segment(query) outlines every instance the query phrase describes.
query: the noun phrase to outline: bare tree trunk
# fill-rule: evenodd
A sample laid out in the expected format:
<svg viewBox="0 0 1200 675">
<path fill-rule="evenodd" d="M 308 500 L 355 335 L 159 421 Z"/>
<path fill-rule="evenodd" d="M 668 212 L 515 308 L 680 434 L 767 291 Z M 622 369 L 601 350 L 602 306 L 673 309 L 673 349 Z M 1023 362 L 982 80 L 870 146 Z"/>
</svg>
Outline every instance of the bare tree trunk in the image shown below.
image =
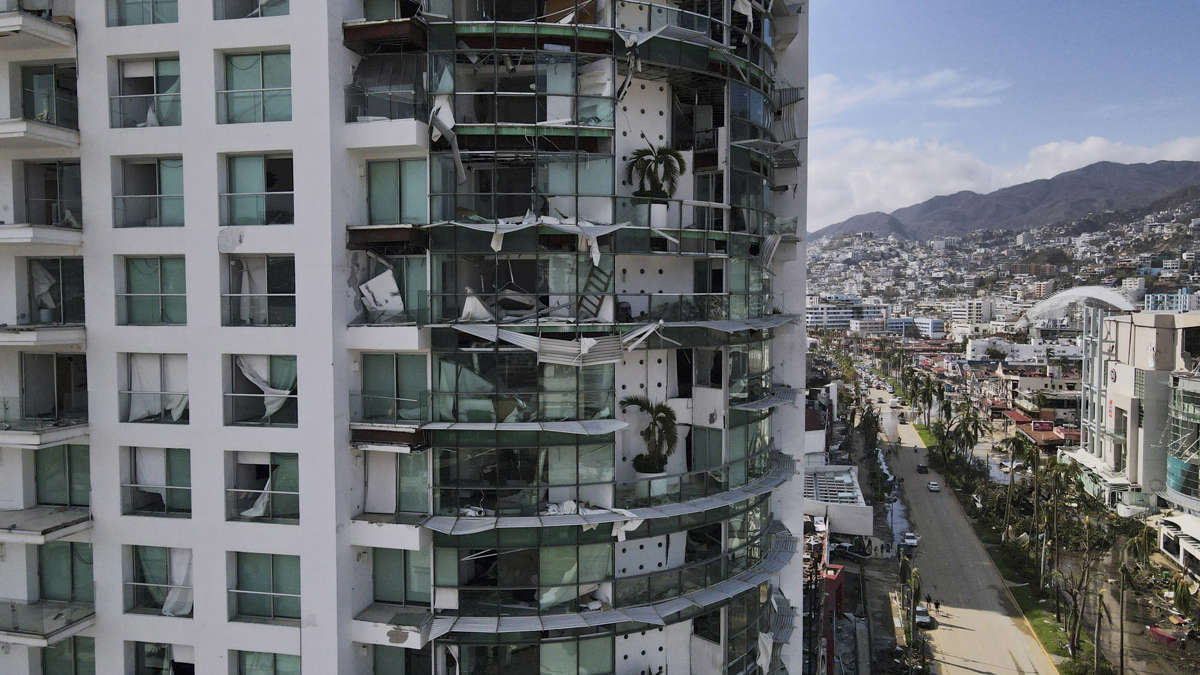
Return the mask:
<svg viewBox="0 0 1200 675">
<path fill-rule="evenodd" d="M 1093 673 L 1099 673 L 1100 654 L 1101 654 L 1099 638 L 1100 638 L 1100 627 L 1102 616 L 1101 610 L 1102 594 L 1098 591 L 1096 594 L 1096 615 L 1094 624 L 1093 643 Z"/>
<path fill-rule="evenodd" d="M 1119 671 L 1120 675 L 1125 675 L 1125 639 L 1124 635 L 1125 611 L 1125 581 L 1126 571 L 1123 563 L 1120 572 L 1119 611 Z"/>
</svg>

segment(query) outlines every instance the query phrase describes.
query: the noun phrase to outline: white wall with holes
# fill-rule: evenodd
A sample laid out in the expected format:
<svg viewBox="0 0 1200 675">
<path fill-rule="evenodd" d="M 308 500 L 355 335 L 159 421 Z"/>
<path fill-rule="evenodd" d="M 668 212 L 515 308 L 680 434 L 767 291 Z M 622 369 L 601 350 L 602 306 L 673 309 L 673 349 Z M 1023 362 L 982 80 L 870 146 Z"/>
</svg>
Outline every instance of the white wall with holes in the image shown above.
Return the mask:
<svg viewBox="0 0 1200 675">
<path fill-rule="evenodd" d="M 622 361 L 616 365 L 616 396 L 618 400 L 627 396 L 645 395 L 656 403 L 678 395 L 677 360 L 675 350 L 637 350 L 624 353 Z M 639 434 L 650 418 L 632 407 L 623 412 L 618 408 L 616 418 L 630 425 L 616 434 L 616 481 L 636 480 L 632 463 L 634 457 L 644 451 L 645 444 Z M 686 438 L 690 428 L 681 424 L 678 428 L 678 440 L 675 452 L 670 456 L 666 469 L 667 473 L 679 473 L 686 470 Z"/>
<path fill-rule="evenodd" d="M 616 674 L 621 675 L 666 675 L 666 673 L 691 673 L 689 641 L 691 633 L 691 621 L 661 627 L 657 627 L 638 633 L 627 634 L 616 638 Z"/>
<path fill-rule="evenodd" d="M 616 293 L 621 294 L 630 293 L 634 294 L 653 293 L 686 294 L 694 291 L 694 262 L 692 258 L 674 256 L 622 255 L 616 259 Z M 638 315 L 638 308 L 634 306 L 634 315 Z"/>
<path fill-rule="evenodd" d="M 686 531 L 682 531 L 658 536 L 617 542 L 615 554 L 615 577 L 622 578 L 672 569 L 684 564 L 686 549 Z"/>
</svg>

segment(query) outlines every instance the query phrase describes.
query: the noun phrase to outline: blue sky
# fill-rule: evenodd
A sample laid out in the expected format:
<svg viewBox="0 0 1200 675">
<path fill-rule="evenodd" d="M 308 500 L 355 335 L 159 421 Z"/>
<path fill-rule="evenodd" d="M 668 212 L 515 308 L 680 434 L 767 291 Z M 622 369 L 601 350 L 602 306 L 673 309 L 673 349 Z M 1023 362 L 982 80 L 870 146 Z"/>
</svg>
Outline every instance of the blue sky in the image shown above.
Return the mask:
<svg viewBox="0 0 1200 675">
<path fill-rule="evenodd" d="M 1105 160 L 1135 162 L 1162 159 L 1200 159 L 1200 0 L 1000 0 L 812 0 L 810 15 L 810 108 L 809 227 L 815 229 L 868 210 L 888 211 L 941 194 L 967 189 L 983 192 Z"/>
</svg>

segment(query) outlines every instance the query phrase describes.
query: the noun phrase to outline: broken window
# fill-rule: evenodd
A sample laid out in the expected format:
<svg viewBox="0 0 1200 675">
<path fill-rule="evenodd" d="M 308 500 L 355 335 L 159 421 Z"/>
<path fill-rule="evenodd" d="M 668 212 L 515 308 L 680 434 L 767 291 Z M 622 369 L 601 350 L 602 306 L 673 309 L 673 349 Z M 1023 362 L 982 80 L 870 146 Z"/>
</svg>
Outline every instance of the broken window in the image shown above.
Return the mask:
<svg viewBox="0 0 1200 675">
<path fill-rule="evenodd" d="M 126 60 L 118 62 L 118 92 L 110 98 L 111 128 L 179 126 L 181 122 L 181 87 L 179 59 L 175 57 L 137 60 Z"/>
<path fill-rule="evenodd" d="M 154 516 L 191 516 L 191 489 L 190 450 L 178 448 L 128 447 L 122 469 L 123 513 Z"/>
<path fill-rule="evenodd" d="M 29 162 L 24 164 L 24 174 L 25 220 L 31 224 L 82 229 L 81 177 L 79 162 L 55 162 L 37 163 Z"/>
<path fill-rule="evenodd" d="M 422 119 L 428 116 L 428 107 L 423 83 L 426 71 L 426 55 L 422 53 L 407 54 L 382 54 L 365 56 L 355 70 L 353 83 L 346 88 L 347 122 L 367 122 L 386 119 Z M 369 3 L 367 16 L 369 21 L 373 11 Z"/>
<path fill-rule="evenodd" d="M 82 324 L 84 320 L 84 287 L 83 262 L 81 258 L 30 258 L 28 262 L 29 311 L 26 323 L 40 325 L 67 324 Z"/>
<path fill-rule="evenodd" d="M 226 491 L 228 520 L 245 520 L 296 524 L 300 516 L 298 473 L 298 457 L 297 453 L 233 452 L 231 456 L 232 462 L 227 478 L 229 482 Z"/>
<path fill-rule="evenodd" d="M 121 375 L 119 396 L 120 418 L 121 422 L 184 424 L 189 422 L 189 408 L 187 354 L 161 354 L 131 353 L 121 355 L 124 371 Z"/>
<path fill-rule="evenodd" d="M 296 355 L 230 355 L 226 361 L 228 370 L 227 381 L 231 389 L 225 393 L 225 415 L 226 425 L 296 426 L 298 419 L 298 392 Z"/>
<path fill-rule="evenodd" d="M 50 64 L 44 65 L 21 67 L 21 108 L 23 118 L 70 129 L 78 129 L 77 69 L 74 64 Z"/>
<path fill-rule="evenodd" d="M 183 162 L 182 158 L 157 158 L 153 159 L 130 159 L 122 161 L 120 194 L 114 195 L 114 227 L 178 227 L 184 225 Z"/>
<path fill-rule="evenodd" d="M 22 352 L 21 357 L 21 414 L 26 421 L 35 420 L 56 425 L 85 422 L 87 418 L 87 387 L 86 356 L 80 355 Z"/>
<path fill-rule="evenodd" d="M 296 319 L 295 259 L 293 255 L 246 254 L 227 256 L 227 291 L 222 296 L 223 326 L 294 326 Z"/>
</svg>

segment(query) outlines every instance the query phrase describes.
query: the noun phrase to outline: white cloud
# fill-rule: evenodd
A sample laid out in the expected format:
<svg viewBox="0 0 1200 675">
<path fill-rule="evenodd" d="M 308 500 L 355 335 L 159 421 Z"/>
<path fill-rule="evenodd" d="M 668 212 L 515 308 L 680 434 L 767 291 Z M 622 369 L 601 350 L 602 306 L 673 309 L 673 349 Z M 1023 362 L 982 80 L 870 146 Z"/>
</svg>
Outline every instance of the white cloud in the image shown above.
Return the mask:
<svg viewBox="0 0 1200 675">
<path fill-rule="evenodd" d="M 980 97 L 958 96 L 953 96 L 933 100 L 931 103 L 938 107 L 953 109 L 969 109 L 994 105 L 1001 100 L 997 97 Z"/>
<path fill-rule="evenodd" d="M 1037 146 L 1029 150 L 1025 163 L 1009 166 L 988 164 L 973 153 L 936 140 L 911 138 L 894 141 L 873 140 L 852 129 L 815 129 L 811 132 L 809 148 L 808 196 L 810 229 L 817 229 L 867 211 L 889 212 L 940 195 L 965 190 L 985 192 L 1031 180 L 1046 178 L 1100 161 L 1131 163 L 1164 160 L 1200 160 L 1200 137 L 1183 137 L 1152 146 L 1126 144 L 1099 137 L 1089 137 L 1079 141 L 1058 141 Z"/>
<path fill-rule="evenodd" d="M 945 108 L 960 109 L 991 105 L 1001 100 L 995 95 L 1010 87 L 1009 83 L 1000 80 L 974 77 L 955 69 L 943 69 L 930 72 L 918 77 L 876 76 L 865 82 L 848 83 L 829 73 L 811 77 L 809 82 L 810 110 L 814 126 L 841 113 L 861 107 L 911 99 Z"/>
</svg>

